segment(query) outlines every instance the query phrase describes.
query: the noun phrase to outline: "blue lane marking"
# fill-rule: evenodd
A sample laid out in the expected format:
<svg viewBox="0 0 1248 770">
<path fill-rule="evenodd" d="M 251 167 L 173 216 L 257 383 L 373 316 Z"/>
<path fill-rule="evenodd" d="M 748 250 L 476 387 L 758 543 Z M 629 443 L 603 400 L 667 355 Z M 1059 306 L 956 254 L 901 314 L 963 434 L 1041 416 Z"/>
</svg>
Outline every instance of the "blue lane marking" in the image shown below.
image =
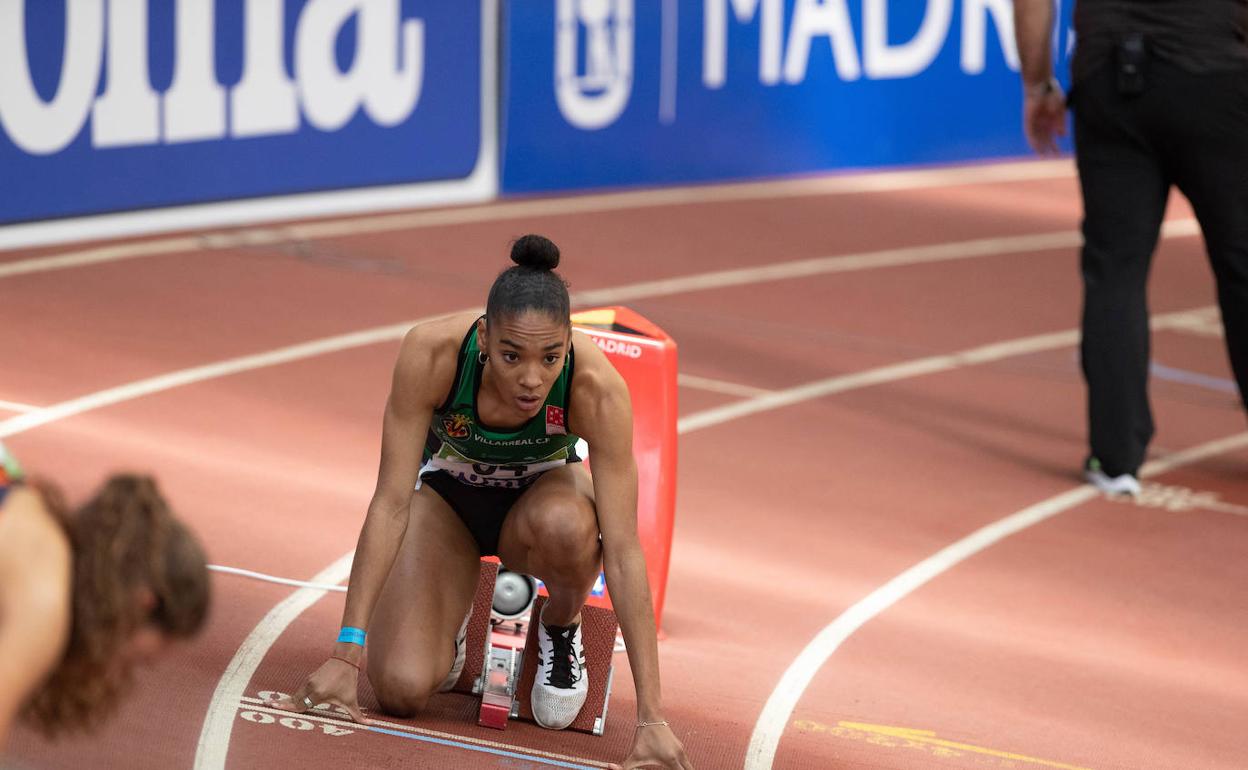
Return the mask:
<svg viewBox="0 0 1248 770">
<path fill-rule="evenodd" d="M 1153 375 L 1161 379 L 1205 388 L 1234 395 L 1238 392 L 1237 384 L 1232 380 L 1184 370 L 1167 366 L 1153 362 L 1150 368 Z"/>
<path fill-rule="evenodd" d="M 367 730 L 388 735 L 457 748 L 466 749 L 511 758 L 520 759 L 554 767 L 569 768 L 573 770 L 602 770 L 600 767 L 571 763 L 535 755 L 531 755 L 486 747 L 477 745 L 398 731 L 372 726 L 366 726 Z"/>
</svg>

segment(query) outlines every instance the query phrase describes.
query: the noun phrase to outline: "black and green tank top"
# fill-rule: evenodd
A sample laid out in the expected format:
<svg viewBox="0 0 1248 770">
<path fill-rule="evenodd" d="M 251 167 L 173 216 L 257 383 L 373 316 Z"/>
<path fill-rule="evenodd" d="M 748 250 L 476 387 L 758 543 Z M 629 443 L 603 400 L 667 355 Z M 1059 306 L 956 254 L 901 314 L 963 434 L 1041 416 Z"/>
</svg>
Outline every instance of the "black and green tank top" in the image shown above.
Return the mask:
<svg viewBox="0 0 1248 770">
<path fill-rule="evenodd" d="M 459 482 L 475 486 L 522 488 L 546 471 L 580 459 L 576 453 L 577 437 L 567 431 L 568 406 L 574 362 L 571 350 L 539 413 L 519 428 L 508 430 L 491 428 L 480 421 L 476 406 L 484 366 L 479 360 L 480 350 L 475 322 L 460 347 L 456 377 L 446 401 L 434 411 L 426 440 L 421 475 L 442 470 Z"/>
<path fill-rule="evenodd" d="M 6 449 L 0 442 L 0 505 L 2 505 L 5 498 L 12 487 L 20 483 L 24 478 L 22 470 L 16 459 Z"/>
</svg>

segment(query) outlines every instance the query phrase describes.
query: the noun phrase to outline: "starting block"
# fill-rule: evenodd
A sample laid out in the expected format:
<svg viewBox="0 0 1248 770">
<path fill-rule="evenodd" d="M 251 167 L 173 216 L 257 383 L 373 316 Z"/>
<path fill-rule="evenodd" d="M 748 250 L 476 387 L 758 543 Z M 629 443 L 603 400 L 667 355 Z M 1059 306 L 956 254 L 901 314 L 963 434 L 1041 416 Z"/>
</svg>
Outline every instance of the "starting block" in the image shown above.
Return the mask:
<svg viewBox="0 0 1248 770">
<path fill-rule="evenodd" d="M 491 614 L 498 563 L 483 560 L 476 594 L 467 630 L 465 667 L 452 691 L 481 696 L 478 724 L 504 730 L 509 719 L 533 720 L 530 699 L 537 669 L 537 622 L 529 622 L 523 646 L 507 643 L 515 638 L 492 631 Z M 614 612 L 604 608 L 587 605 L 582 610 L 581 634 L 589 680 L 586 702 L 580 713 L 567 729 L 599 735 L 603 734 L 614 673 L 612 659 L 618 625 Z M 538 595 L 532 609 L 531 618 L 538 618 L 547 598 Z"/>
</svg>

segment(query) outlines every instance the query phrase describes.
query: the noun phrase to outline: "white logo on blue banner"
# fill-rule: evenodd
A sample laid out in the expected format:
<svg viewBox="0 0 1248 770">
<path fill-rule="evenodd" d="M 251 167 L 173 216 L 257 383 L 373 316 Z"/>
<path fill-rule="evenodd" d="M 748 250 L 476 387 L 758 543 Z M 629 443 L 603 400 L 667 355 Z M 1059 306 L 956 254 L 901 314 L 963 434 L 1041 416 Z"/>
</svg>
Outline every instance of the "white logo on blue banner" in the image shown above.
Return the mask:
<svg viewBox="0 0 1248 770">
<path fill-rule="evenodd" d="M 624 12 L 618 3 L 561 0 L 509 4 L 506 38 L 524 42 L 507 48 L 506 150 L 502 190 L 516 193 L 734 179 L 847 168 L 939 163 L 1026 154 L 1018 113 L 1018 63 L 1010 0 L 667 0 L 636 4 L 631 10 L 631 57 L 622 57 L 623 30 L 604 21 Z M 632 64 L 631 96 L 618 89 L 612 111 L 607 87 L 592 90 L 593 73 L 613 73 L 608 55 Z M 1071 0 L 1059 0 L 1054 24 L 1062 30 L 1070 17 Z M 541 45 L 552 26 L 559 31 L 554 51 Z M 1054 60 L 1061 72 L 1063 48 L 1056 48 Z"/>
<path fill-rule="evenodd" d="M 555 65 L 556 93 L 560 111 L 570 124 L 580 129 L 593 130 L 608 126 L 618 118 L 627 105 L 632 89 L 634 62 L 633 0 L 558 0 Z M 582 63 L 582 36 L 584 41 Z"/>
<path fill-rule="evenodd" d="M 479 145 L 481 12 L 478 3 L 445 4 L 436 0 L 177 0 L 160 4 L 143 0 L 0 0 L 0 167 L 27 182 L 26 189 L 0 195 L 0 222 L 262 195 L 466 177 L 474 167 Z"/>
</svg>

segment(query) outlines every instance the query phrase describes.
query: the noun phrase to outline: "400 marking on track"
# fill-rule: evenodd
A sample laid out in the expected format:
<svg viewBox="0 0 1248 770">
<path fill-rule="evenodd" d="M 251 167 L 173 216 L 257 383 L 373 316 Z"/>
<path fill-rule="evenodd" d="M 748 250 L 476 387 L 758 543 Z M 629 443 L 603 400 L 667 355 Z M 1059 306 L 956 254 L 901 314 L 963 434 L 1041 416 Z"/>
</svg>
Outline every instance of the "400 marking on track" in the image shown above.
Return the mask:
<svg viewBox="0 0 1248 770">
<path fill-rule="evenodd" d="M 310 732 L 319 728 L 324 735 L 332 737 L 340 737 L 353 734 L 355 730 L 343 728 L 326 717 L 311 714 L 279 716 L 275 709 L 257 706 L 249 701 L 253 699 L 246 699 L 240 704 L 239 717 L 254 724 L 263 725 L 275 725 L 301 732 Z M 328 704 L 320 704 L 314 709 L 328 715 L 332 714 L 341 718 L 346 716 L 345 712 Z M 258 695 L 258 701 L 262 703 L 272 699 L 287 697 L 285 693 L 274 691 L 261 691 Z"/>
</svg>

